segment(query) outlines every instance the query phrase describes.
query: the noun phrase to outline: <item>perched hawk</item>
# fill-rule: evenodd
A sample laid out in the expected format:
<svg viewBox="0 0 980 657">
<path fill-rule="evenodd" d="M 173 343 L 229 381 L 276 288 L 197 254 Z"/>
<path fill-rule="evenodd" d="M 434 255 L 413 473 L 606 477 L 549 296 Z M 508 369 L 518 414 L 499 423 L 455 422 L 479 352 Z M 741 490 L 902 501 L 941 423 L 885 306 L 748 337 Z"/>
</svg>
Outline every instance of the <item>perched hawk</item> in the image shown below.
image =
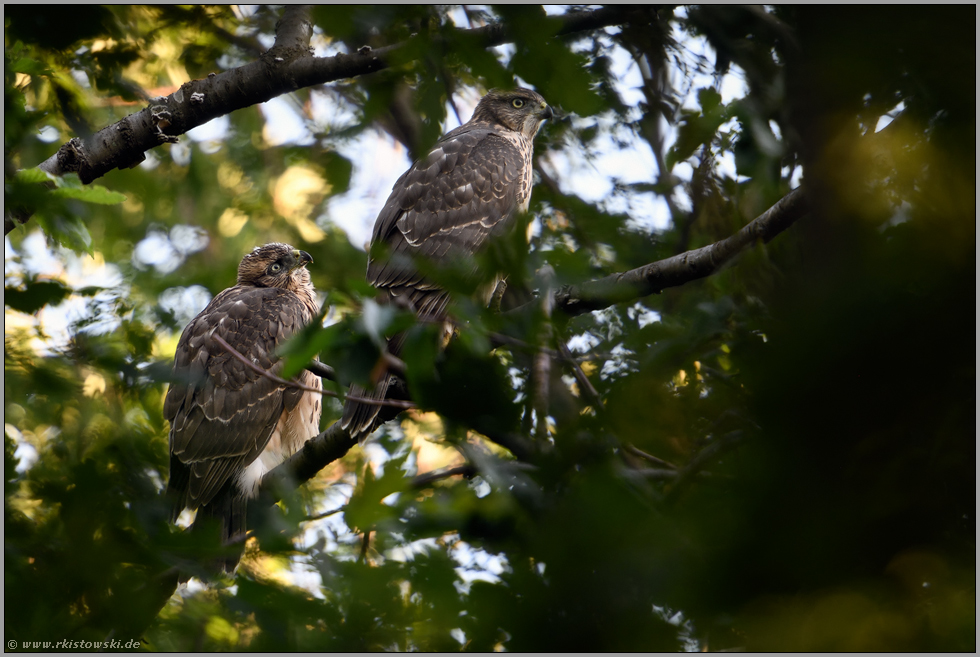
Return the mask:
<svg viewBox="0 0 980 657">
<path fill-rule="evenodd" d="M 470 121 L 446 134 L 425 157 L 417 161 L 399 178 L 377 219 L 371 243 L 387 246 L 384 258 L 368 257 L 367 280 L 379 289 L 379 303 L 406 302 L 422 319 L 444 318 L 449 294 L 429 281 L 414 267 L 413 260 L 417 255 L 435 262 L 460 261 L 470 258 L 492 237 L 506 233 L 514 224 L 514 217 L 527 210 L 532 183 L 533 140 L 543 121 L 555 115 L 540 94 L 521 88 L 511 91 L 492 90 L 480 100 Z M 341 422 L 343 427 L 361 441 L 386 419 L 379 406 L 347 401 Z M 351 394 L 383 400 L 392 376 L 386 373 L 371 392 L 352 385 Z M 397 335 L 389 340 L 388 350 L 396 355 L 401 351 L 403 336 Z"/>
<path fill-rule="evenodd" d="M 276 373 L 282 368 L 274 354 L 276 347 L 311 321 L 319 312 L 306 264 L 313 261 L 309 254 L 285 244 L 272 243 L 253 249 L 239 264 L 237 284 L 219 293 L 184 330 L 176 349 L 172 383 L 165 399 L 164 414 L 170 422 L 170 474 L 168 493 L 174 501 L 172 522 L 184 508 L 198 509 L 195 525 L 204 519 L 219 520 L 224 540 L 240 537 L 245 531 L 246 499 L 254 496 L 263 475 L 301 447 L 310 438 L 318 434 L 321 411 L 321 395 L 281 385 L 246 366 L 214 340 L 217 335 L 259 368 Z M 321 388 L 320 378 L 306 371 L 298 377 L 299 382 L 313 388 Z M 233 570 L 237 557 L 225 563 L 226 570 Z"/>
</svg>

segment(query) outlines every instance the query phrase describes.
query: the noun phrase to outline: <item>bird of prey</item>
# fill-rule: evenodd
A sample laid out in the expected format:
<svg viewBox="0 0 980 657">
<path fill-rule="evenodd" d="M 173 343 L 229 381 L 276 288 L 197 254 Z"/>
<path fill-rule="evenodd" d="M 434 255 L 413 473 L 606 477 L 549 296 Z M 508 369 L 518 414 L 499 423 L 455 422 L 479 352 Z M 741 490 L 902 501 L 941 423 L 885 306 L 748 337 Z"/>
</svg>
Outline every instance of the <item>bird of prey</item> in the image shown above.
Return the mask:
<svg viewBox="0 0 980 657">
<path fill-rule="evenodd" d="M 514 225 L 517 214 L 527 211 L 532 183 L 533 140 L 544 120 L 554 117 L 553 109 L 534 91 L 521 88 L 510 91 L 492 90 L 480 100 L 470 120 L 442 137 L 425 157 L 418 160 L 398 179 L 376 221 L 371 245 L 384 244 L 384 256 L 369 256 L 366 279 L 379 290 L 378 303 L 398 303 L 410 306 L 421 319 L 444 319 L 450 295 L 419 272 L 413 261 L 420 256 L 434 263 L 465 262 L 493 237 L 507 233 Z M 341 421 L 342 426 L 361 441 L 387 419 L 379 406 L 347 400 Z M 386 372 L 369 392 L 357 385 L 351 387 L 351 395 L 384 400 L 392 375 Z M 400 352 L 404 338 L 398 334 L 389 339 L 388 351 L 396 356 Z"/>
<path fill-rule="evenodd" d="M 174 503 L 171 519 L 174 523 L 184 508 L 197 509 L 195 525 L 204 521 L 219 521 L 225 543 L 244 536 L 247 499 L 255 496 L 262 477 L 319 432 L 321 395 L 282 385 L 246 366 L 215 340 L 219 336 L 250 362 L 275 374 L 282 369 L 274 351 L 282 342 L 311 322 L 319 310 L 306 266 L 313 258 L 306 252 L 278 242 L 258 247 L 243 257 L 238 269 L 237 284 L 219 293 L 184 329 L 176 350 L 172 380 L 163 411 L 170 424 L 170 475 L 167 491 Z M 305 370 L 297 379 L 306 386 L 320 389 L 320 378 Z M 239 561 L 237 555 L 221 564 L 229 573 Z"/>
</svg>

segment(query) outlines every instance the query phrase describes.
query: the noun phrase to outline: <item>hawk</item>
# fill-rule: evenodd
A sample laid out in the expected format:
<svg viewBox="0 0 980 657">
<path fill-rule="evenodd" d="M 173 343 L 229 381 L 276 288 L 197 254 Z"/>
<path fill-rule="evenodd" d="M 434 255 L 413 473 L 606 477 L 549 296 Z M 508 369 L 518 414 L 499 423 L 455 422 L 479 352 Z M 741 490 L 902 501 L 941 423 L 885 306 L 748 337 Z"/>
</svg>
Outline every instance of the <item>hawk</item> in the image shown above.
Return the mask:
<svg viewBox="0 0 980 657">
<path fill-rule="evenodd" d="M 400 303 L 410 306 L 421 319 L 444 319 L 450 295 L 424 277 L 413 264 L 417 256 L 436 262 L 461 261 L 470 258 L 492 237 L 507 233 L 513 226 L 516 215 L 527 211 L 532 183 L 533 140 L 544 120 L 554 117 L 553 109 L 534 91 L 520 88 L 510 91 L 492 90 L 480 100 L 470 120 L 441 138 L 426 156 L 416 161 L 395 184 L 376 221 L 371 245 L 384 244 L 384 257 L 369 256 L 366 279 L 379 290 L 378 303 Z M 361 441 L 387 419 L 380 406 L 347 401 L 341 421 L 342 426 Z M 392 375 L 385 373 L 370 392 L 353 385 L 350 394 L 384 400 Z M 395 355 L 400 352 L 404 338 L 398 334 L 388 341 L 388 351 Z"/>
<path fill-rule="evenodd" d="M 321 395 L 277 383 L 245 365 L 214 340 L 217 335 L 256 366 L 276 374 L 282 367 L 274 353 L 280 344 L 313 320 L 319 311 L 306 265 L 312 262 L 311 254 L 277 242 L 258 247 L 243 257 L 238 269 L 237 284 L 219 293 L 184 329 L 176 349 L 172 381 L 165 400 L 164 414 L 170 423 L 170 474 L 167 493 L 174 500 L 171 521 L 175 521 L 184 508 L 197 509 L 195 524 L 208 519 L 218 520 L 225 543 L 244 535 L 247 499 L 255 496 L 263 475 L 291 455 L 319 431 Z M 306 386 L 320 389 L 320 378 L 305 370 L 297 379 Z M 233 570 L 238 560 L 237 556 L 223 564 L 227 571 Z"/>
</svg>

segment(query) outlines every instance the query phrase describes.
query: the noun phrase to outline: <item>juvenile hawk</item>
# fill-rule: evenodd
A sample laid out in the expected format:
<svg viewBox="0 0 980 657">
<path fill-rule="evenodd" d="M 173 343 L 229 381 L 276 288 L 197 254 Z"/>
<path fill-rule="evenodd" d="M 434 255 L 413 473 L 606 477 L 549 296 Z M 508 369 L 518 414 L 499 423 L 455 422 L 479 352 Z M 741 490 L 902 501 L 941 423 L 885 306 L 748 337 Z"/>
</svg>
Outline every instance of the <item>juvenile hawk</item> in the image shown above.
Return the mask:
<svg viewBox="0 0 980 657">
<path fill-rule="evenodd" d="M 407 302 L 421 319 L 443 319 L 450 295 L 426 279 L 413 264 L 413 258 L 420 256 L 436 262 L 459 261 L 470 258 L 492 237 L 504 234 L 514 225 L 514 218 L 528 207 L 532 182 L 533 140 L 543 121 L 555 115 L 540 94 L 521 88 L 511 91 L 492 90 L 480 100 L 470 121 L 446 134 L 430 151 L 399 178 L 375 223 L 371 245 L 382 243 L 387 247 L 384 258 L 368 257 L 367 280 L 379 289 L 379 303 Z M 347 401 L 341 422 L 343 427 L 361 441 L 385 420 L 380 406 Z M 371 392 L 352 385 L 351 394 L 383 400 L 392 376 L 386 372 Z M 397 335 L 388 341 L 388 350 L 396 355 L 400 352 L 404 337 Z"/>
<path fill-rule="evenodd" d="M 214 340 L 217 335 L 258 367 L 276 373 L 282 368 L 274 354 L 277 346 L 312 320 L 319 312 L 306 264 L 313 261 L 309 254 L 285 244 L 272 243 L 253 249 L 239 264 L 236 285 L 219 293 L 183 331 L 176 350 L 172 383 L 165 399 L 164 414 L 170 422 L 170 477 L 167 491 L 174 501 L 171 521 L 175 521 L 184 508 L 198 509 L 195 524 L 205 519 L 219 520 L 224 540 L 240 537 L 245 531 L 246 500 L 255 495 L 262 476 L 300 448 L 310 438 L 318 434 L 322 403 L 319 394 L 283 386 L 247 367 Z M 320 378 L 304 370 L 298 382 L 314 388 L 321 388 Z M 226 562 L 225 569 L 233 570 L 238 558 Z"/>
</svg>

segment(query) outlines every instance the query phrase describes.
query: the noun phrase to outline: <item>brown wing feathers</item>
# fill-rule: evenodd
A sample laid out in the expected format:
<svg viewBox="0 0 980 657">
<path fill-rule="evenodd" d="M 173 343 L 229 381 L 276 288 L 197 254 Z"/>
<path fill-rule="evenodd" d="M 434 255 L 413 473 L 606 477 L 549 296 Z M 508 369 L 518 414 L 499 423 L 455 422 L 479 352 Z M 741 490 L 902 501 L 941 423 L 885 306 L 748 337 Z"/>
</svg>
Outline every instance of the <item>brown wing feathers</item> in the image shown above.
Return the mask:
<svg viewBox="0 0 980 657">
<path fill-rule="evenodd" d="M 172 382 L 163 409 L 170 422 L 171 471 L 167 494 L 172 495 L 174 520 L 185 507 L 199 509 L 196 523 L 204 517 L 220 520 L 225 540 L 244 532 L 245 502 L 251 492 L 243 477 L 257 459 L 279 461 L 319 430 L 320 400 L 305 398 L 315 393 L 285 387 L 247 367 L 215 341 L 216 334 L 252 363 L 275 374 L 282 368 L 274 355 L 278 345 L 313 319 L 317 311 L 313 288 L 304 264 L 313 261 L 309 254 L 275 242 L 258 248 L 244 258 L 239 268 L 239 284 L 218 294 L 185 329 L 176 348 Z M 286 427 L 288 444 L 276 432 Z M 236 557 L 223 564 L 229 571 L 237 561 Z M 274 446 L 275 453 L 264 454 Z"/>
<path fill-rule="evenodd" d="M 423 285 L 425 280 L 412 263 L 413 256 L 436 260 L 464 258 L 474 253 L 494 231 L 504 232 L 518 202 L 516 181 L 523 165 L 518 150 L 510 143 L 484 127 L 467 132 L 450 133 L 425 160 L 418 163 L 398 181 L 376 224 L 373 242 L 387 244 L 390 256 L 382 260 L 369 260 L 368 281 L 380 288 Z"/>
<path fill-rule="evenodd" d="M 276 288 L 249 288 L 235 287 L 221 293 L 186 329 L 178 345 L 175 375 L 181 374 L 183 360 L 189 361 L 188 374 L 196 379 L 182 391 L 172 388 L 165 407 L 165 414 L 172 418 L 173 454 L 192 469 L 192 485 L 187 492 L 187 504 L 194 506 L 208 503 L 229 477 L 232 470 L 254 459 L 264 448 L 285 406 L 283 390 L 278 384 L 250 369 L 229 354 L 213 340 L 212 335 L 217 334 L 247 358 L 263 369 L 273 369 L 275 364 L 271 357 L 281 328 L 281 306 L 291 305 L 296 312 L 301 304 L 293 294 Z"/>
<path fill-rule="evenodd" d="M 492 91 L 480 101 L 470 121 L 445 135 L 425 158 L 418 161 L 397 181 L 375 224 L 372 243 L 388 247 L 383 257 L 369 259 L 366 279 L 379 289 L 379 302 L 406 299 L 420 317 L 435 318 L 444 316 L 450 296 L 423 277 L 414 264 L 415 258 L 426 258 L 434 262 L 465 262 L 493 236 L 504 234 L 512 225 L 518 210 L 525 210 L 529 192 L 532 140 L 543 120 L 552 116 L 552 111 L 538 94 L 524 88 L 511 92 Z M 362 440 L 385 419 L 381 407 L 347 402 L 341 422 L 343 427 Z M 386 373 L 371 392 L 353 385 L 351 394 L 384 399 L 391 377 Z M 397 335 L 389 340 L 388 350 L 398 356 L 402 340 Z"/>
</svg>

